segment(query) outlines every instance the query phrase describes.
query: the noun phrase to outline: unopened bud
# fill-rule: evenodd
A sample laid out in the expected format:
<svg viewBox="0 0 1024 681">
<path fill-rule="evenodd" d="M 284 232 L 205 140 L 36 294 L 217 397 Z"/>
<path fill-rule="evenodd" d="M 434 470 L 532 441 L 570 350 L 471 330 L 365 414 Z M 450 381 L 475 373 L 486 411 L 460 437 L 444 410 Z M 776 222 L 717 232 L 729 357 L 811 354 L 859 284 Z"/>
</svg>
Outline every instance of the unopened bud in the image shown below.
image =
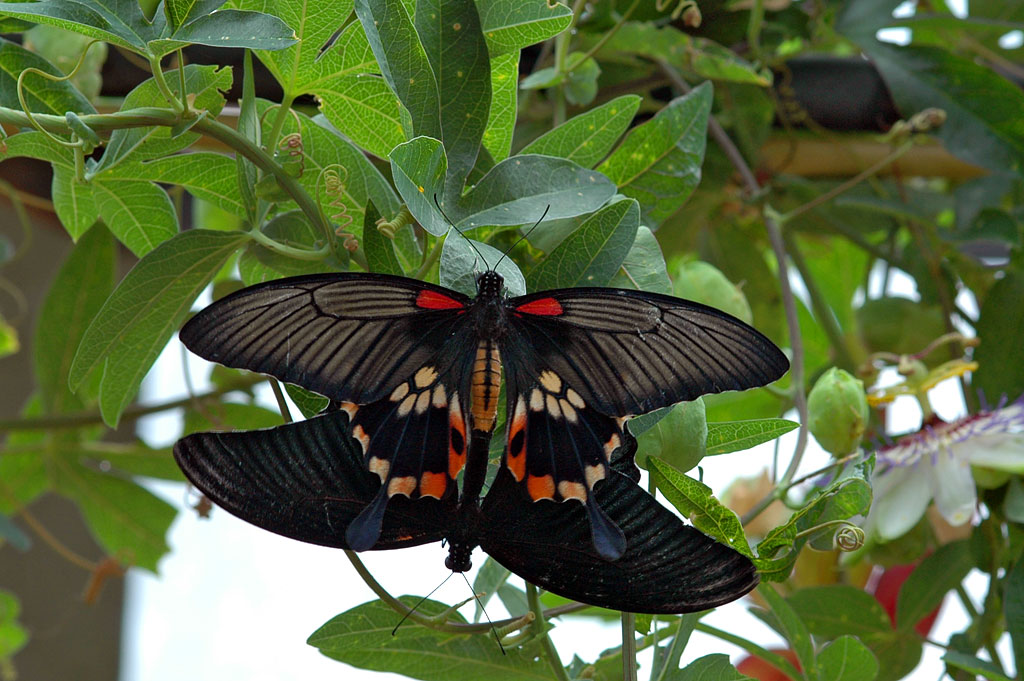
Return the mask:
<svg viewBox="0 0 1024 681">
<path fill-rule="evenodd" d="M 841 457 L 851 453 L 858 447 L 867 424 L 869 414 L 868 405 L 862 381 L 855 378 L 846 371 L 833 367 L 820 377 L 808 395 L 808 409 L 809 429 L 821 446 L 835 457 Z"/>
</svg>

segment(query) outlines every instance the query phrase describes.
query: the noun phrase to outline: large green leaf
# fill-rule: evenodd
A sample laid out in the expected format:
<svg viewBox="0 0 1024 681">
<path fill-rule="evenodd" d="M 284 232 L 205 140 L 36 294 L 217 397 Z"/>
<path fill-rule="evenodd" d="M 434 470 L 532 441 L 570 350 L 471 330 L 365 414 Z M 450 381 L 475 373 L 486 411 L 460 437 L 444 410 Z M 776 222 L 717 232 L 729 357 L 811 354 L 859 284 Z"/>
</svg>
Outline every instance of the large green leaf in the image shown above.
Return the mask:
<svg viewBox="0 0 1024 681">
<path fill-rule="evenodd" d="M 604 158 L 628 127 L 633 118 L 642 98 L 633 94 L 623 95 L 570 119 L 564 123 L 545 133 L 522 149 L 521 154 L 535 154 L 555 156 L 571 160 L 585 167 L 592 167 Z"/>
<path fill-rule="evenodd" d="M 450 215 L 462 230 L 488 225 L 515 225 L 533 223 L 547 211 L 546 219 L 552 220 L 591 213 L 602 205 L 615 194 L 615 185 L 601 172 L 584 168 L 568 160 L 536 155 L 518 155 L 509 158 L 494 166 L 459 203 L 456 215 Z"/>
<path fill-rule="evenodd" d="M 396 620 L 395 611 L 380 601 L 373 601 L 356 607 L 331 619 L 309 637 L 308 643 L 327 656 L 359 668 L 392 672 L 427 681 L 531 680 L 548 681 L 551 677 L 551 670 L 540 651 L 540 642 L 535 640 L 523 646 L 501 650 L 489 634 L 471 636 L 441 632 L 409 623 L 403 627 L 401 636 L 392 635 Z M 426 599 L 418 607 L 418 612 L 426 616 L 436 615 L 448 609 L 447 605 Z M 410 606 L 416 604 L 418 599 L 406 596 L 401 600 Z M 456 613 L 451 619 L 462 621 Z"/>
<path fill-rule="evenodd" d="M 50 287 L 39 313 L 36 330 L 33 356 L 37 386 L 44 413 L 57 413 L 82 409 L 83 401 L 68 390 L 68 375 L 75 353 L 87 327 L 101 307 L 113 288 L 116 276 L 115 243 L 110 234 L 102 225 L 96 225 L 81 238 L 62 266 Z"/>
<path fill-rule="evenodd" d="M 186 22 L 177 27 L 167 22 L 167 13 L 157 12 L 151 20 L 146 18 L 137 0 L 79 0 L 73 3 L 62 0 L 39 0 L 25 3 L 0 3 L 0 14 L 15 18 L 59 27 L 110 43 L 138 53 L 158 57 L 191 43 L 222 47 L 245 47 L 257 49 L 280 49 L 295 43 L 293 31 L 277 17 L 233 10 L 179 14 L 178 18 Z"/>
<path fill-rule="evenodd" d="M 719 455 L 748 449 L 762 443 L 770 441 L 799 427 L 798 423 L 784 419 L 773 418 L 726 422 L 708 423 L 707 446 L 707 456 Z"/>
<path fill-rule="evenodd" d="M 739 672 L 731 663 L 727 654 L 710 654 L 697 659 L 681 669 L 668 669 L 662 678 L 666 681 L 740 681 L 751 678 Z"/>
<path fill-rule="evenodd" d="M 204 200 L 231 214 L 244 218 L 248 214 L 239 195 L 236 162 L 226 155 L 209 152 L 197 152 L 164 157 L 150 161 L 121 164 L 109 173 L 109 177 L 150 181 L 181 186 L 194 196 Z"/>
<path fill-rule="evenodd" d="M 955 589 L 975 565 L 968 540 L 960 540 L 940 546 L 934 553 L 924 559 L 909 576 L 900 589 L 896 607 L 896 622 L 897 628 L 910 632 L 918 622 L 941 604 L 947 593 Z"/>
<path fill-rule="evenodd" d="M 654 226 L 673 214 L 689 197 L 699 182 L 706 143 L 707 125 L 712 99 L 711 83 L 705 83 L 667 105 L 651 120 L 631 130 L 622 143 L 598 168 L 618 186 L 620 192 L 637 199 L 643 208 L 643 221 L 650 226 Z"/>
<path fill-rule="evenodd" d="M 156 358 L 183 320 L 195 299 L 232 253 L 249 240 L 247 234 L 192 230 L 179 234 L 162 244 L 141 260 L 126 276 L 107 300 L 86 331 L 71 367 L 69 384 L 76 391 L 90 373 L 102 369 L 101 412 L 106 423 L 115 427 L 121 413 L 134 397 L 143 378 Z"/>
<path fill-rule="evenodd" d="M 487 244 L 471 240 L 461 235 L 455 230 L 451 230 L 446 238 L 441 254 L 439 268 L 439 284 L 472 296 L 476 295 L 476 274 L 485 270 L 494 268 L 497 263 L 497 271 L 504 279 L 504 286 L 509 295 L 515 296 L 524 295 L 527 289 L 524 277 L 515 262 L 510 258 L 504 257 L 502 252 Z"/>
<path fill-rule="evenodd" d="M 647 466 L 655 485 L 676 508 L 689 518 L 695 527 L 712 537 L 749 557 L 753 558 L 739 519 L 734 512 L 715 499 L 710 488 L 706 485 L 685 475 L 656 457 L 648 457 Z"/>
<path fill-rule="evenodd" d="M 979 676 L 990 681 L 1014 681 L 1010 677 L 992 662 L 978 658 L 972 655 L 949 649 L 944 655 L 942 659 L 949 667 L 967 672 L 975 679 Z"/>
<path fill-rule="evenodd" d="M 596 212 L 530 272 L 529 285 L 531 290 L 540 290 L 578 286 L 605 286 L 620 268 L 635 239 L 640 220 L 640 210 L 636 201 L 627 199 L 613 203 Z"/>
<path fill-rule="evenodd" d="M 796 654 L 806 679 L 813 681 L 817 678 L 814 650 L 808 627 L 800 616 L 792 607 L 775 589 L 772 585 L 765 583 L 758 588 L 758 592 L 767 603 L 778 627 L 779 632 L 784 636 Z"/>
<path fill-rule="evenodd" d="M 83 514 L 90 529 L 103 548 L 120 562 L 156 572 L 159 559 L 169 551 L 165 536 L 176 514 L 175 508 L 129 480 L 95 471 L 69 459 L 63 459 L 57 468 L 55 475 L 55 490 L 74 500 Z"/>
<path fill-rule="evenodd" d="M 518 92 L 519 52 L 514 51 L 491 58 L 491 100 L 488 118 L 482 141 L 493 161 L 501 161 L 508 157 L 511 148 L 517 113 Z"/>
<path fill-rule="evenodd" d="M 480 15 L 480 20 L 490 53 L 492 57 L 511 52 L 516 52 L 523 48 L 549 39 L 566 29 L 572 21 L 572 11 L 562 3 L 550 3 L 546 0 L 478 0 L 476 4 Z"/>
<path fill-rule="evenodd" d="M 877 676 L 879 669 L 878 661 L 870 649 L 853 636 L 844 635 L 827 644 L 818 655 L 815 661 L 818 677 L 830 681 L 873 681 Z"/>
<path fill-rule="evenodd" d="M 607 284 L 612 287 L 642 290 L 672 295 L 672 282 L 668 275 L 665 260 L 658 242 L 652 231 L 644 225 L 640 225 L 636 233 L 636 237 L 619 270 Z"/>
<path fill-rule="evenodd" d="M 428 233 L 438 236 L 445 234 L 451 226 L 445 217 L 437 208 L 435 201 L 441 202 L 443 198 L 444 180 L 447 170 L 447 160 L 443 146 L 438 140 L 428 137 L 418 137 L 394 148 L 390 155 L 391 168 L 395 186 L 410 211 L 417 221 Z"/>
<path fill-rule="evenodd" d="M 50 80 L 32 72 L 23 78 L 23 90 L 27 105 L 33 114 L 47 114 L 63 116 L 66 112 L 85 113 L 95 113 L 95 109 L 85 96 L 74 87 L 70 80 L 58 81 Z M 21 105 L 17 96 L 17 81 L 20 74 L 27 69 L 33 68 L 61 78 L 64 74 L 42 57 L 13 42 L 0 38 L 0 106 L 21 110 Z"/>
<path fill-rule="evenodd" d="M 139 257 L 143 257 L 178 232 L 177 214 L 169 197 L 163 189 L 151 182 L 113 179 L 102 179 L 96 178 L 90 184 L 100 217 L 117 239 Z"/>
<path fill-rule="evenodd" d="M 62 163 L 53 163 L 53 179 L 51 185 L 51 195 L 56 213 L 62 224 L 73 240 L 77 240 L 98 220 L 100 215 L 92 185 L 78 180 L 74 168 Z"/>
<path fill-rule="evenodd" d="M 441 138 L 448 160 L 445 195 L 454 199 L 461 195 L 464 183 L 476 161 L 489 115 L 491 100 L 491 84 L 490 61 L 474 0 L 418 0 L 416 6 L 415 27 L 436 81 Z M 420 133 L 413 116 L 414 132 Z"/>
<path fill-rule="evenodd" d="M 981 391 L 991 403 L 1004 399 L 1015 400 L 1024 391 L 1024 354 L 1019 351 L 1020 331 L 1024 326 L 1024 305 L 1020 305 L 1024 297 L 1024 274 L 1011 269 L 990 289 L 981 306 L 978 322 L 975 326 L 977 335 L 983 341 L 975 351 L 974 359 L 979 363 L 979 369 L 973 374 L 973 386 Z"/>
</svg>

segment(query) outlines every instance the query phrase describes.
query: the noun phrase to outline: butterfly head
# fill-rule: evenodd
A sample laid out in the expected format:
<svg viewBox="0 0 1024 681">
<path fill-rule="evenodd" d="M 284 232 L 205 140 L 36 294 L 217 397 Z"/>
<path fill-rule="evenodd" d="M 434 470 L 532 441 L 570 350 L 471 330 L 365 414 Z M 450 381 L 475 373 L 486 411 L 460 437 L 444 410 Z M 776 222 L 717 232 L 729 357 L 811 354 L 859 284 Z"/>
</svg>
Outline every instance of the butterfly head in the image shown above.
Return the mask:
<svg viewBox="0 0 1024 681">
<path fill-rule="evenodd" d="M 476 275 L 477 298 L 489 300 L 497 300 L 501 298 L 504 284 L 504 278 L 492 268 Z"/>
</svg>

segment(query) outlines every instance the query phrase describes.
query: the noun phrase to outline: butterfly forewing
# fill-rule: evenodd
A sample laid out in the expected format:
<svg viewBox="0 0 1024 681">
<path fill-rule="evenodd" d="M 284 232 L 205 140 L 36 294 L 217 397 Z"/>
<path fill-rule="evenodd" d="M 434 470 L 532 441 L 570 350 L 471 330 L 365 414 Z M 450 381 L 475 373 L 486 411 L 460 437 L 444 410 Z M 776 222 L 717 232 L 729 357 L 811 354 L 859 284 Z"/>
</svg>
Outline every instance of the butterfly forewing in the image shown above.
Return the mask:
<svg viewBox="0 0 1024 681">
<path fill-rule="evenodd" d="M 479 542 L 482 548 L 505 567 L 530 582 L 565 597 L 618 610 L 645 613 L 678 613 L 700 611 L 729 602 L 752 590 L 759 581 L 751 560 L 683 523 L 627 477 L 613 469 L 595 489 L 598 504 L 625 534 L 626 550 L 617 560 L 611 561 L 598 554 L 590 540 L 590 528 L 583 505 L 545 502 L 531 502 L 507 470 L 501 469 L 482 507 L 484 522 Z"/>
<path fill-rule="evenodd" d="M 692 400 L 701 395 L 761 386 L 778 379 L 788 368 L 788 360 L 772 342 L 756 330 L 730 315 L 700 304 L 658 294 L 617 289 L 579 288 L 543 292 L 508 300 L 510 345 L 530 349 L 530 356 L 520 363 L 539 381 L 542 371 L 552 371 L 578 393 L 589 407 L 613 416 L 638 415 L 679 402 Z"/>
<path fill-rule="evenodd" d="M 351 437 L 347 413 L 334 411 L 302 422 L 256 431 L 195 433 L 175 443 L 174 457 L 192 484 L 220 506 L 244 520 L 268 530 L 301 541 L 338 548 L 349 548 L 345 532 L 353 520 L 372 502 L 381 487 L 379 477 L 365 470 L 357 443 Z M 397 498 L 388 504 L 376 549 L 395 548 L 437 541 L 445 537 L 455 502 L 451 494 L 442 500 Z"/>
<path fill-rule="evenodd" d="M 455 355 L 441 351 L 452 336 L 466 335 L 466 310 L 471 300 L 459 293 L 407 278 L 368 274 L 326 274 L 283 279 L 249 287 L 220 300 L 191 318 L 179 336 L 188 349 L 207 359 L 232 367 L 264 373 L 338 400 L 362 404 L 386 397 L 428 363 L 437 364 L 439 356 L 450 359 Z M 435 366 L 441 374 L 448 368 Z"/>
</svg>

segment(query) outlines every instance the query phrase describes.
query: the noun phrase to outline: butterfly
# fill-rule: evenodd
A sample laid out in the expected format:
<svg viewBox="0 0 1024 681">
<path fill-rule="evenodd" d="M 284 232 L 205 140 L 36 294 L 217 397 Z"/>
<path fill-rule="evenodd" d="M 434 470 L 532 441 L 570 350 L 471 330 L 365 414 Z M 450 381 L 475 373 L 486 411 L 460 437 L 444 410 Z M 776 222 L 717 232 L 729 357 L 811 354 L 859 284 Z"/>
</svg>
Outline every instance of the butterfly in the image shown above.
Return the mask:
<svg viewBox="0 0 1024 681">
<path fill-rule="evenodd" d="M 505 448 L 501 466 L 506 483 L 520 487 L 523 498 L 535 502 L 566 501 L 585 510 L 594 550 L 607 560 L 619 560 L 627 549 L 627 539 L 620 525 L 611 519 L 596 490 L 613 476 L 611 462 L 628 437 L 627 418 L 706 394 L 762 386 L 780 377 L 788 368 L 787 358 L 769 339 L 743 322 L 714 308 L 661 294 L 612 288 L 566 288 L 507 298 L 503 292 L 503 277 L 491 268 L 476 276 L 477 297 L 413 279 L 372 273 L 320 274 L 280 279 L 244 288 L 212 304 L 191 318 L 180 332 L 181 341 L 196 354 L 227 366 L 260 372 L 327 396 L 347 414 L 350 431 L 362 450 L 362 469 L 378 476 L 379 487 L 356 515 L 339 528 L 346 547 L 358 551 L 382 547 L 385 513 L 391 505 L 430 499 L 463 507 L 476 506 L 485 482 L 490 441 L 495 426 L 502 376 L 506 380 Z M 462 476 L 461 495 L 456 480 Z"/>
<path fill-rule="evenodd" d="M 627 434 L 603 481 L 592 490 L 596 501 L 625 537 L 625 551 L 613 562 L 594 549 L 587 513 L 582 504 L 535 503 L 507 467 L 500 467 L 482 504 L 451 495 L 413 499 L 400 494 L 389 501 L 374 549 L 402 548 L 447 539 L 450 545 L 446 567 L 459 572 L 470 568 L 469 555 L 478 544 L 502 565 L 527 580 L 560 595 L 586 603 L 625 611 L 651 613 L 681 613 L 708 609 L 736 599 L 755 587 L 759 580 L 751 560 L 684 523 L 636 484 L 639 474 L 632 460 L 637 441 Z M 350 548 L 344 529 L 379 495 L 380 477 L 365 468 L 361 443 L 353 437 L 348 412 L 336 409 L 303 421 L 263 430 L 192 434 L 175 443 L 174 456 L 190 481 L 221 507 L 250 523 L 291 538 L 330 547 Z"/>
</svg>

